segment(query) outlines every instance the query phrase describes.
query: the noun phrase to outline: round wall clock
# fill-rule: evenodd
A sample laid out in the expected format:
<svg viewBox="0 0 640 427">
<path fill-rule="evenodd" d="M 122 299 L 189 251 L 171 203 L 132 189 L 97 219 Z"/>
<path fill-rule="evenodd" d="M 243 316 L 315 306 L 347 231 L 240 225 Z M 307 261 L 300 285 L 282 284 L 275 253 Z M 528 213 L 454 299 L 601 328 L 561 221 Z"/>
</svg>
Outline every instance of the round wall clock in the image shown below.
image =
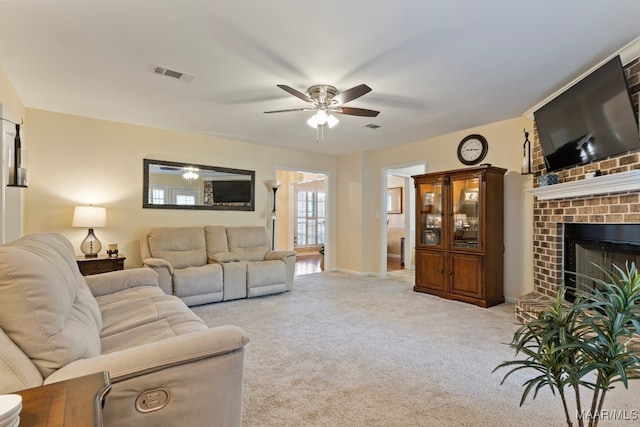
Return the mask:
<svg viewBox="0 0 640 427">
<path fill-rule="evenodd" d="M 485 157 L 488 151 L 488 143 L 485 137 L 478 134 L 471 134 L 461 140 L 458 146 L 457 151 L 458 158 L 460 162 L 466 165 L 475 165 L 482 161 Z"/>
</svg>

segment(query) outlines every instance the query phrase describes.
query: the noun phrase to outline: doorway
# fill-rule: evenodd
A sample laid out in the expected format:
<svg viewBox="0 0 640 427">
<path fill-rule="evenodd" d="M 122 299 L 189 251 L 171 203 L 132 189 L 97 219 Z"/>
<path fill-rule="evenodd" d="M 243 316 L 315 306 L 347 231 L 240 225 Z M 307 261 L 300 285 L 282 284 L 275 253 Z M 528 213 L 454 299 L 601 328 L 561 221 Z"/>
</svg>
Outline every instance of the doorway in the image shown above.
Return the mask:
<svg viewBox="0 0 640 427">
<path fill-rule="evenodd" d="M 411 176 L 426 173 L 426 163 L 416 163 L 383 168 L 382 173 L 382 187 L 381 240 L 381 273 L 383 277 L 389 272 L 398 272 L 415 269 L 415 195 L 413 181 Z"/>
<path fill-rule="evenodd" d="M 328 189 L 328 175 L 322 172 L 278 169 L 275 176 L 282 183 L 277 193 L 277 204 L 283 207 L 276 218 L 276 249 L 297 251 L 296 274 L 307 274 L 323 271 L 325 267 L 324 262 L 326 253 L 329 249 L 328 240 L 328 202 L 329 198 Z M 284 208 L 287 213 L 281 213 Z"/>
</svg>

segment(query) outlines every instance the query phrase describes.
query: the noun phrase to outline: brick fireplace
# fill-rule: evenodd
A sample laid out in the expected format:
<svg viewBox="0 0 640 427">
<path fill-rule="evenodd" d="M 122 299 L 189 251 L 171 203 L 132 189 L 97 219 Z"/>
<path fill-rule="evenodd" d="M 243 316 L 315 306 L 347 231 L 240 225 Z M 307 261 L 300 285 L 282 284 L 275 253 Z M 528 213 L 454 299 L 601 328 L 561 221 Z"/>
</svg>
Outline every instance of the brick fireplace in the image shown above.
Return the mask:
<svg viewBox="0 0 640 427">
<path fill-rule="evenodd" d="M 636 224 L 640 227 L 640 190 L 619 190 L 597 194 L 595 190 L 585 195 L 563 195 L 561 190 L 547 201 L 535 196 L 534 204 L 533 269 L 534 291 L 519 298 L 516 304 L 516 319 L 522 322 L 534 316 L 541 306 L 547 305 L 550 299 L 555 297 L 559 286 L 563 280 L 564 225 L 568 223 L 613 223 Z M 558 173 L 558 183 L 568 183 L 583 180 L 588 172 L 599 170 L 606 176 L 630 171 L 640 170 L 640 152 L 634 151 L 587 165 L 563 170 Z M 640 96 L 640 57 L 625 66 L 625 73 L 631 93 L 635 111 L 638 111 L 638 104 Z M 532 169 L 534 173 L 534 188 L 539 188 L 539 177 L 546 172 L 543 155 L 538 140 L 537 131 L 533 130 Z M 586 182 L 578 184 L 591 184 Z"/>
</svg>

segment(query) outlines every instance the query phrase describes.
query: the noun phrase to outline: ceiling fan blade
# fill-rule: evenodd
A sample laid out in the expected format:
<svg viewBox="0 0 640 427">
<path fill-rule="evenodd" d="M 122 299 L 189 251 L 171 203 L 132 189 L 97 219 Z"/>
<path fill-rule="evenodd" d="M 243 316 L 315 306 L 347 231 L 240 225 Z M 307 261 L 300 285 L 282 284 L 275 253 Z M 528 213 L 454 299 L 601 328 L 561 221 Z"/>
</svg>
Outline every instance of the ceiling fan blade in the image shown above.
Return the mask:
<svg viewBox="0 0 640 427">
<path fill-rule="evenodd" d="M 362 84 L 346 90 L 340 93 L 333 97 L 333 100 L 337 101 L 339 104 L 343 104 L 360 97 L 364 95 L 372 90 L 370 87 L 365 84 Z"/>
<path fill-rule="evenodd" d="M 308 95 L 301 92 L 286 85 L 283 85 L 279 84 L 278 87 L 284 90 L 292 95 L 297 97 L 307 102 L 313 102 L 312 97 L 311 99 Z"/>
<path fill-rule="evenodd" d="M 378 111 L 368 109 L 348 107 L 341 107 L 333 111 L 336 113 L 348 115 L 360 116 L 367 117 L 377 117 L 380 112 Z"/>
<path fill-rule="evenodd" d="M 277 113 L 286 112 L 305 111 L 312 111 L 316 109 L 312 108 L 297 108 L 295 109 L 290 109 L 278 110 L 266 111 L 263 113 Z"/>
</svg>

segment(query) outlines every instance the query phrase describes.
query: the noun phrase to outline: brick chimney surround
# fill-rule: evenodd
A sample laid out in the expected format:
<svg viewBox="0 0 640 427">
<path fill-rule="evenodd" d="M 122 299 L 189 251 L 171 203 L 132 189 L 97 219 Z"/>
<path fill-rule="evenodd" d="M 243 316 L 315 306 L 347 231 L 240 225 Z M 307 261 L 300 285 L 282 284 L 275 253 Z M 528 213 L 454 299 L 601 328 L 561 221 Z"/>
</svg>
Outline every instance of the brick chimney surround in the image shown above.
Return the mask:
<svg viewBox="0 0 640 427">
<path fill-rule="evenodd" d="M 540 176 L 546 173 L 544 160 L 537 133 L 534 128 L 532 152 L 532 170 L 534 174 L 534 188 L 527 191 L 534 195 L 533 218 L 534 223 L 533 250 L 533 292 L 521 296 L 516 302 L 515 314 L 518 321 L 523 322 L 535 317 L 542 307 L 547 306 L 551 299 L 556 297 L 558 289 L 563 279 L 564 223 L 614 223 L 637 224 L 640 228 L 640 150 L 636 150 L 586 165 L 558 171 L 558 184 L 545 187 L 539 187 Z M 640 94 L 640 57 L 625 65 L 625 74 L 630 91 L 634 108 L 637 113 Z M 600 169 L 602 176 L 585 180 L 587 174 Z"/>
</svg>

